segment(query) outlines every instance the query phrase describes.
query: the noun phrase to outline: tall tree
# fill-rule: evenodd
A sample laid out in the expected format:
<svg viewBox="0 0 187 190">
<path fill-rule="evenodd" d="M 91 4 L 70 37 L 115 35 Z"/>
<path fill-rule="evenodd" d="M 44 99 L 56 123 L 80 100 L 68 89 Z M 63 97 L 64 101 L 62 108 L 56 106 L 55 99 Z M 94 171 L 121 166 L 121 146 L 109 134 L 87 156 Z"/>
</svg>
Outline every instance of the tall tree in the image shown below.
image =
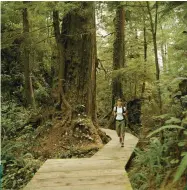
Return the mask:
<svg viewBox="0 0 187 190">
<path fill-rule="evenodd" d="M 152 13 L 151 11 L 149 2 L 147 2 L 147 6 L 150 22 L 152 36 L 154 49 L 155 60 L 156 70 L 156 80 L 158 80 L 159 82 L 160 76 L 160 71 L 158 59 L 158 55 L 157 40 L 157 30 L 158 14 L 158 2 L 155 3 L 155 21 L 154 23 Z"/>
<path fill-rule="evenodd" d="M 63 87 L 64 85 L 64 48 L 62 42 L 60 29 L 59 16 L 59 11 L 55 10 L 53 12 L 53 23 L 55 38 L 57 47 L 58 55 L 58 68 L 59 66 L 58 75 L 58 86 L 59 102 L 60 108 L 62 104 L 63 101 L 65 105 L 69 110 L 70 108 L 70 107 L 67 101 L 65 100 Z"/>
<path fill-rule="evenodd" d="M 160 88 L 159 84 L 160 80 L 160 71 L 158 57 L 157 39 L 157 31 L 158 15 L 158 3 L 156 0 L 155 5 L 155 21 L 153 21 L 153 18 L 149 2 L 145 2 L 147 3 L 147 8 L 149 16 L 150 23 L 152 36 L 153 41 L 154 53 L 155 59 L 156 73 L 156 77 L 158 88 L 157 86 L 158 93 L 159 103 L 160 113 L 162 113 L 162 102 Z"/>
<path fill-rule="evenodd" d="M 163 28 L 161 25 L 161 48 L 160 46 L 161 50 L 161 52 L 163 67 L 163 71 L 166 72 L 167 71 L 167 67 L 166 58 L 167 54 L 166 41 L 164 38 L 165 37 L 164 34 Z"/>
<path fill-rule="evenodd" d="M 35 105 L 34 100 L 34 94 L 33 90 L 31 74 L 30 59 L 30 45 L 29 28 L 30 30 L 29 24 L 28 11 L 27 6 L 29 2 L 23 2 L 24 6 L 22 13 L 23 19 L 23 54 L 24 71 L 25 85 L 25 89 L 26 106 L 32 105 L 33 106 Z"/>
<path fill-rule="evenodd" d="M 73 11 L 69 12 L 63 17 L 62 22 L 62 30 L 60 35 L 61 39 L 61 43 L 63 50 L 63 58 L 64 70 L 63 74 L 64 82 L 63 89 L 66 100 L 68 101 L 73 108 L 81 106 L 85 108 L 85 113 L 91 118 L 94 123 L 96 123 L 96 37 L 95 14 L 95 2 L 80 2 L 78 7 Z"/>
<path fill-rule="evenodd" d="M 115 37 L 113 45 L 113 70 L 117 70 L 124 67 L 125 65 L 125 46 L 124 42 L 125 28 L 124 29 L 125 23 L 125 16 L 124 5 L 121 5 L 121 2 L 118 2 L 118 5 L 116 11 L 116 16 L 114 21 L 115 23 Z M 112 85 L 112 106 L 114 105 L 115 99 L 115 98 L 119 97 L 123 98 L 122 85 L 121 77 L 120 76 L 116 76 L 118 77 L 113 78 Z"/>
<path fill-rule="evenodd" d="M 90 86 L 89 84 L 88 101 L 88 114 L 91 118 L 95 125 L 97 122 L 96 105 L 96 77 L 97 55 L 96 37 L 96 29 L 95 12 L 95 6 L 93 6 L 92 9 L 92 14 L 93 30 L 91 36 L 91 42 L 92 46 L 90 50 L 91 52 L 91 62 L 89 72 L 90 70 L 90 76 L 89 80 Z"/>
<path fill-rule="evenodd" d="M 146 23 L 144 10 L 142 7 L 143 13 L 143 25 L 144 23 L 143 28 L 143 38 L 144 44 L 143 42 L 144 46 L 144 74 L 143 78 L 144 76 L 143 81 L 142 88 L 141 97 L 143 97 L 145 90 L 145 82 L 146 70 L 147 64 L 146 66 L 147 58 L 147 45 L 148 47 L 147 42 L 147 36 L 146 27 Z"/>
</svg>

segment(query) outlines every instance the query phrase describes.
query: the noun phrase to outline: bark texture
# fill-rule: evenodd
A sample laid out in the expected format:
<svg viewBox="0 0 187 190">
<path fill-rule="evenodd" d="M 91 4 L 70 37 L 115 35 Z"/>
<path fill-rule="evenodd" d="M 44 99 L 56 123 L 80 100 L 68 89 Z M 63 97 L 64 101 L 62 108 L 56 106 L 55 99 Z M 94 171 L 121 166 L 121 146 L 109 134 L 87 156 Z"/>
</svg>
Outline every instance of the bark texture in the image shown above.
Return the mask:
<svg viewBox="0 0 187 190">
<path fill-rule="evenodd" d="M 156 80 L 159 80 L 160 78 L 160 71 L 158 59 L 157 44 L 157 17 L 158 15 L 157 16 L 158 12 L 157 14 L 158 8 L 158 2 L 155 3 L 156 7 L 155 10 L 156 8 L 155 18 L 155 22 L 153 22 L 153 19 L 152 14 L 150 8 L 149 2 L 147 2 L 148 14 L 149 14 L 151 29 L 153 41 L 154 51 L 155 57 L 156 73 Z"/>
<path fill-rule="evenodd" d="M 143 28 L 144 34 L 143 32 L 144 36 L 144 72 L 143 81 L 142 88 L 141 97 L 145 96 L 144 95 L 145 89 L 145 78 L 147 70 L 146 71 L 147 64 L 146 66 L 147 58 L 147 35 L 146 37 L 147 32 L 146 31 L 145 18 L 144 19 L 144 30 Z"/>
<path fill-rule="evenodd" d="M 62 25 L 62 31 L 60 35 L 62 48 L 64 52 L 63 63 L 64 61 L 64 70 L 63 74 L 64 82 L 63 88 L 65 97 L 68 101 L 75 109 L 81 106 L 85 108 L 85 112 L 94 122 L 96 119 L 96 105 L 95 101 L 96 95 L 96 38 L 95 15 L 95 2 L 80 2 L 80 7 L 75 10 L 70 12 L 63 18 Z"/>
<path fill-rule="evenodd" d="M 29 32 L 29 28 L 28 11 L 26 7 L 24 7 L 22 12 L 23 24 L 23 54 L 24 72 L 25 85 L 24 83 L 25 90 L 26 106 L 30 106 L 28 105 L 34 106 L 34 94 L 32 84 L 31 72 L 30 65 L 30 49 L 29 45 L 30 43 Z M 23 2 L 24 5 L 27 6 L 29 2 Z"/>
<path fill-rule="evenodd" d="M 62 43 L 60 30 L 59 13 L 58 11 L 54 10 L 53 13 L 53 23 L 55 38 L 57 47 L 58 55 L 58 61 L 57 59 L 59 68 L 58 77 L 58 88 L 59 100 L 60 108 L 64 99 L 63 93 L 64 94 L 63 90 L 64 82 L 63 84 L 64 80 L 64 49 Z M 69 107 L 69 106 L 65 104 L 68 109 Z"/>
<path fill-rule="evenodd" d="M 106 136 L 97 128 L 96 109 L 96 64 L 97 60 L 96 43 L 95 10 L 95 2 L 79 2 L 75 4 L 78 5 L 75 9 L 68 12 L 62 19 L 62 27 L 60 30 L 60 20 L 58 11 L 54 10 L 53 13 L 53 24 L 56 42 L 58 51 L 59 77 L 59 84 L 60 104 L 62 105 L 62 109 L 66 115 L 65 119 L 63 119 L 62 125 L 70 126 L 72 128 L 71 132 L 73 136 L 75 127 L 80 127 L 80 130 L 83 130 L 84 126 L 89 130 L 93 138 L 95 143 L 102 144 L 102 138 Z M 86 113 L 87 117 L 84 117 Z"/>
<path fill-rule="evenodd" d="M 125 17 L 124 6 L 118 6 L 116 11 L 115 26 L 115 37 L 113 47 L 113 70 L 117 70 L 124 67 L 125 65 L 125 46 L 124 42 L 125 28 L 124 30 L 125 22 Z M 119 76 L 115 76 L 117 77 L 113 78 L 112 85 L 112 106 L 114 105 L 116 97 L 117 99 L 118 97 L 123 98 L 122 85 L 121 77 Z"/>
</svg>

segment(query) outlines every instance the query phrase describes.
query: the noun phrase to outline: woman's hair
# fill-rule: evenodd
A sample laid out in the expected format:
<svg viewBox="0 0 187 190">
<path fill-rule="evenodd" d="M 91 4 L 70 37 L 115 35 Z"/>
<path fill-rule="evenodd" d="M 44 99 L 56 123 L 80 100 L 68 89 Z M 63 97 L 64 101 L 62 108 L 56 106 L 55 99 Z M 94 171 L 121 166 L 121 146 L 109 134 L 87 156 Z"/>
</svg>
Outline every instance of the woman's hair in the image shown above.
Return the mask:
<svg viewBox="0 0 187 190">
<path fill-rule="evenodd" d="M 122 102 L 122 100 L 123 99 L 119 98 L 116 100 Z"/>
<path fill-rule="evenodd" d="M 115 104 L 116 107 L 117 105 L 117 103 L 118 101 L 122 103 L 122 106 L 126 106 L 126 101 L 124 101 L 120 98 L 118 98 Z"/>
</svg>

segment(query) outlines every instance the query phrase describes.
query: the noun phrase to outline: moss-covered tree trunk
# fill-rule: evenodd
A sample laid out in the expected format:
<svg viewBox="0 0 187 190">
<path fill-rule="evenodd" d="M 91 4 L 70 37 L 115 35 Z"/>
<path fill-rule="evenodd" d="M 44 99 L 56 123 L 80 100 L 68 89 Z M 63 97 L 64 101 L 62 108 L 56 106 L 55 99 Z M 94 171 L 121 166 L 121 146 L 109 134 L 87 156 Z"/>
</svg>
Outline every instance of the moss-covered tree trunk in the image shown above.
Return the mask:
<svg viewBox="0 0 187 190">
<path fill-rule="evenodd" d="M 58 86 L 59 103 L 60 109 L 62 104 L 64 96 L 63 88 L 64 84 L 64 48 L 62 42 L 60 30 L 59 13 L 57 10 L 54 10 L 53 13 L 53 23 L 55 38 L 57 47 L 58 55 Z M 69 107 L 68 105 L 67 107 Z"/>
<path fill-rule="evenodd" d="M 70 12 L 63 18 L 62 25 L 62 30 L 61 34 L 62 44 L 64 52 L 64 90 L 65 96 L 68 102 L 74 107 L 80 106 L 84 106 L 86 114 L 90 116 L 94 121 L 96 118 L 95 99 L 96 91 L 95 93 L 96 77 L 95 67 L 96 59 L 96 40 L 95 15 L 95 11 L 94 2 L 80 2 L 80 6 L 75 10 Z"/>
<path fill-rule="evenodd" d="M 57 45 L 59 52 L 60 61 L 59 62 L 60 65 L 59 70 L 59 78 L 62 82 L 61 84 L 59 83 L 62 93 L 62 110 L 67 111 L 71 109 L 71 113 L 73 113 L 71 118 L 72 122 L 73 120 L 72 127 L 77 126 L 76 122 L 82 121 L 76 118 L 82 117 L 81 115 L 85 114 L 87 115 L 86 119 L 83 118 L 82 122 L 87 122 L 82 124 L 87 125 L 87 126 L 95 142 L 100 144 L 102 142 L 100 136 L 104 136 L 101 132 L 97 127 L 96 110 L 96 45 L 96 36 L 95 13 L 95 2 L 80 2 L 76 4 L 77 8 L 72 11 L 68 12 L 62 19 L 62 29 L 60 33 L 58 27 L 59 26 L 58 19 L 58 12 L 53 11 L 53 17 L 54 27 Z"/>
<path fill-rule="evenodd" d="M 28 11 L 26 6 L 28 5 L 28 2 L 23 2 L 23 3 L 25 7 L 22 11 L 23 25 L 23 54 L 24 72 L 24 78 L 25 82 L 24 87 L 26 102 L 26 106 L 30 106 L 29 105 L 33 106 L 35 105 L 34 100 L 34 94 L 32 84 L 31 72 L 30 67 L 30 47 L 29 28 Z"/>
<path fill-rule="evenodd" d="M 96 39 L 96 31 L 95 14 L 95 6 L 93 6 L 92 9 L 92 14 L 93 30 L 91 36 L 91 45 L 90 50 L 91 58 L 91 62 L 89 70 L 89 82 L 88 99 L 87 112 L 88 114 L 91 118 L 94 124 L 96 125 L 97 121 L 96 106 L 96 70 L 97 56 Z"/>
<path fill-rule="evenodd" d="M 115 37 L 113 47 L 113 70 L 117 70 L 124 67 L 125 63 L 125 47 L 124 40 L 125 30 L 124 32 L 125 18 L 124 7 L 122 4 L 120 7 L 120 2 L 119 4 L 116 11 L 115 26 Z M 121 76 L 117 76 L 113 78 L 112 85 L 112 105 L 113 107 L 116 98 L 121 97 L 121 98 L 123 97 L 122 86 Z"/>
</svg>

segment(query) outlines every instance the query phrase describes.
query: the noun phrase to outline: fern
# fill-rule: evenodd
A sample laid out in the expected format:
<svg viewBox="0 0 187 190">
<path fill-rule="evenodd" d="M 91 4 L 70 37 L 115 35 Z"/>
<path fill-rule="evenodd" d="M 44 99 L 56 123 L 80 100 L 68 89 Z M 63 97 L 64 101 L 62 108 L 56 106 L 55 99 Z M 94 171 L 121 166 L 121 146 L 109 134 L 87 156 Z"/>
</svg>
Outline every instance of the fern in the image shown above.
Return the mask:
<svg viewBox="0 0 187 190">
<path fill-rule="evenodd" d="M 184 172 L 187 168 L 187 153 L 183 158 L 179 166 L 178 167 L 178 168 L 175 175 L 174 179 L 173 183 L 174 182 L 178 181 L 183 174 Z"/>
<path fill-rule="evenodd" d="M 158 129 L 157 129 L 149 134 L 147 137 L 148 138 L 157 133 L 163 130 L 168 129 L 185 129 L 183 127 L 176 125 L 166 125 L 168 126 L 163 126 Z"/>
<path fill-rule="evenodd" d="M 181 120 L 177 118 L 173 117 L 172 116 L 169 120 L 165 121 L 166 126 L 167 125 L 173 124 L 176 125 L 174 124 L 178 125 L 176 124 L 181 124 Z"/>
</svg>

